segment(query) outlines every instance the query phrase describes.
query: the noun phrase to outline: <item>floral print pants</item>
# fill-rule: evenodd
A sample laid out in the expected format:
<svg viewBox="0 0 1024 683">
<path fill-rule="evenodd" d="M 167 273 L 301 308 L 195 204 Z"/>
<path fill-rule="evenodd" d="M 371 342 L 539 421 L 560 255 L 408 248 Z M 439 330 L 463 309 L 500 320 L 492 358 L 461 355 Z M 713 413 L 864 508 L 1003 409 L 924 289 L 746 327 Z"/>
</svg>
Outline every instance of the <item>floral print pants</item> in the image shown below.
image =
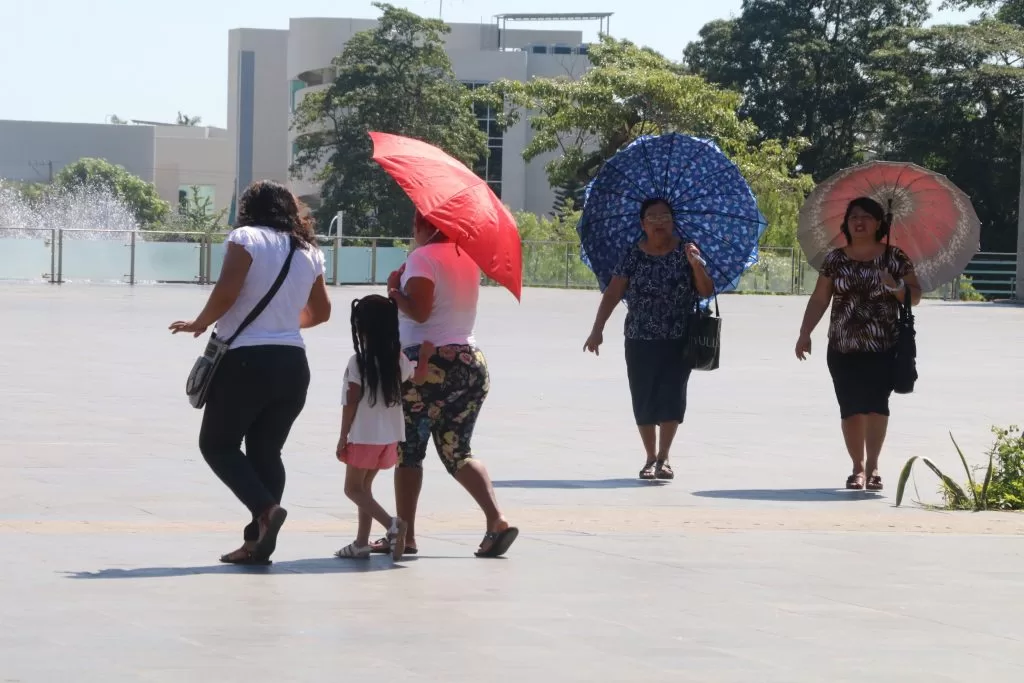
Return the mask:
<svg viewBox="0 0 1024 683">
<path fill-rule="evenodd" d="M 485 357 L 479 349 L 468 345 L 446 345 L 438 348 L 433 356 L 426 360 L 429 371 L 424 385 L 408 383 L 403 388 L 403 405 L 406 428 L 405 440 L 399 447 L 399 467 L 422 468 L 428 445 L 431 439 L 447 471 L 453 475 L 472 457 L 470 442 L 480 409 L 488 393 L 490 380 Z M 411 360 L 421 362 L 418 345 L 403 350 Z"/>
</svg>

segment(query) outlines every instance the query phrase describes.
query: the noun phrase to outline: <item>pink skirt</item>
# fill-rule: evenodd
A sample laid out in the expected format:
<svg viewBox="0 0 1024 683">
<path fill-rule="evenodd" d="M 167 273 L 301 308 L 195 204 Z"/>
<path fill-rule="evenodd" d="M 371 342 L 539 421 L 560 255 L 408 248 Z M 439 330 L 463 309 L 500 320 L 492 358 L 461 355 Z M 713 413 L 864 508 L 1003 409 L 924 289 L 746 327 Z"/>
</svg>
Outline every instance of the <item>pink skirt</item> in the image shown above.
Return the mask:
<svg viewBox="0 0 1024 683">
<path fill-rule="evenodd" d="M 383 445 L 354 444 L 350 443 L 342 453 L 340 458 L 341 462 L 360 469 L 377 470 L 393 468 L 397 464 L 398 456 L 398 443 Z"/>
</svg>

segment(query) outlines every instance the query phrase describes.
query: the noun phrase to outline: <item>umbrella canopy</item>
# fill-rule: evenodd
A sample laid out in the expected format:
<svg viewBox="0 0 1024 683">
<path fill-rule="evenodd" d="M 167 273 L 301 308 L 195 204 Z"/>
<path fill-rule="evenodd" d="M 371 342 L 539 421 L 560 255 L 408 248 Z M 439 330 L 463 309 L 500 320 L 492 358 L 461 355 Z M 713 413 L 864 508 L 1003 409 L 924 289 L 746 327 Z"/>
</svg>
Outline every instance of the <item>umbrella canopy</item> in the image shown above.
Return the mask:
<svg viewBox="0 0 1024 683">
<path fill-rule="evenodd" d="M 597 276 L 602 291 L 606 288 L 619 261 L 643 236 L 640 215 L 641 204 L 650 199 L 665 199 L 672 207 L 676 232 L 684 240 L 698 245 L 707 264 L 707 270 L 719 293 L 735 288 L 743 272 L 756 263 L 758 242 L 767 225 L 748 184 L 735 164 L 711 141 L 676 133 L 657 136 L 642 136 L 608 160 L 587 189 L 582 217 L 577 228 L 581 239 L 581 258 Z"/>
<path fill-rule="evenodd" d="M 839 172 L 816 187 L 801 209 L 798 236 L 802 248 L 811 265 L 818 270 L 829 251 L 847 245 L 841 227 L 848 204 L 853 199 L 864 196 L 874 199 L 893 216 L 889 242 L 904 251 L 913 263 L 923 291 L 932 291 L 958 277 L 980 248 L 980 223 L 969 197 L 944 176 L 910 163 L 868 162 Z"/>
<path fill-rule="evenodd" d="M 374 145 L 373 158 L 402 188 L 416 207 L 430 222 L 470 256 L 487 276 L 505 287 L 519 300 L 522 287 L 522 254 L 521 241 L 514 218 L 484 181 L 463 164 L 438 148 L 419 140 L 386 133 L 369 132 Z"/>
</svg>

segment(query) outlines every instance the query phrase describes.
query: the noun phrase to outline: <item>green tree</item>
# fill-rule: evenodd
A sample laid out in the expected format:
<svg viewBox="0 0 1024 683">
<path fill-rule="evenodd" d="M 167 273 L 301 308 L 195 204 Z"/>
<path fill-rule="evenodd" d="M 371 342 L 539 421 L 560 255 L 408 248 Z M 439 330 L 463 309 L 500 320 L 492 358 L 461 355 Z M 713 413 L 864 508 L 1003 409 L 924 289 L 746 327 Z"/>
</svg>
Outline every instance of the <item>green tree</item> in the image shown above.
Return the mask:
<svg viewBox="0 0 1024 683">
<path fill-rule="evenodd" d="M 485 89 L 493 107 L 506 106 L 498 121 L 507 128 L 528 115 L 534 137 L 523 153 L 527 162 L 544 153 L 556 152 L 560 155 L 545 166 L 552 187 L 582 186 L 594 178 L 604 162 L 639 136 L 674 131 L 713 139 L 740 168 L 758 196 L 759 205 L 778 236 L 794 235 L 799 207 L 813 185 L 810 177 L 793 172 L 802 143 L 799 139 L 784 143 L 762 137 L 754 124 L 737 116 L 742 96 L 711 85 L 700 76 L 684 73 L 682 66 L 649 49 L 638 47 L 630 42 L 605 37 L 589 51 L 593 68 L 578 80 L 538 78 L 528 82 L 500 81 Z M 793 246 L 788 237 L 783 246 Z"/>
<path fill-rule="evenodd" d="M 950 8 L 959 10 L 978 9 L 984 9 L 983 18 L 993 18 L 1002 22 L 1024 27 L 1024 0 L 947 0 L 942 4 L 943 8 Z"/>
<path fill-rule="evenodd" d="M 575 178 L 571 178 L 560 185 L 554 188 L 555 199 L 552 214 L 556 217 L 562 217 L 582 207 L 584 198 L 585 185 Z"/>
<path fill-rule="evenodd" d="M 994 251 L 1014 251 L 1016 246 L 1024 67 L 1024 28 L 990 18 L 967 25 L 939 26 L 908 31 L 906 48 L 876 53 L 873 75 L 892 101 L 881 132 L 886 158 L 911 161 L 946 175 L 969 195 L 982 223 L 982 249 Z"/>
<path fill-rule="evenodd" d="M 210 197 L 203 195 L 199 186 L 192 185 L 188 194 L 178 208 L 179 219 L 178 224 L 185 230 L 192 232 L 198 232 L 209 235 L 223 228 L 227 209 L 216 210 Z"/>
<path fill-rule="evenodd" d="M 16 181 L 0 178 L 0 190 L 8 189 L 17 195 L 23 200 L 29 204 L 35 204 L 44 198 L 49 187 L 47 184 L 24 181 Z"/>
<path fill-rule="evenodd" d="M 373 3 L 382 13 L 377 28 L 356 34 L 347 43 L 342 54 L 332 61 L 336 77 L 328 89 L 306 96 L 296 109 L 292 128 L 299 133 L 292 172 L 295 177 L 310 177 L 321 186 L 321 205 L 317 215 L 322 227 L 341 209 L 345 212 L 347 234 L 405 236 L 411 229 L 412 205 L 402 191 L 373 160 L 369 130 L 416 137 L 437 146 L 469 166 L 487 153 L 486 135 L 479 128 L 473 112 L 473 98 L 470 90 L 456 79 L 444 46 L 444 37 L 451 29 L 439 20 L 422 18 L 408 11 L 383 3 Z"/>
<path fill-rule="evenodd" d="M 216 233 L 229 231 L 225 221 L 229 209 L 215 210 L 213 202 L 209 196 L 203 194 L 202 189 L 196 185 L 192 185 L 186 195 L 180 200 L 176 211 L 169 216 L 160 233 L 147 235 L 146 240 L 164 242 L 206 242 Z"/>
<path fill-rule="evenodd" d="M 811 143 L 798 157 L 802 169 L 820 181 L 839 170 L 859 162 L 872 153 L 881 112 L 887 107 L 884 96 L 875 86 L 867 72 L 873 52 L 900 44 L 904 34 L 898 29 L 920 27 L 928 16 L 928 0 L 744 0 L 739 18 L 710 22 L 701 29 L 698 40 L 684 50 L 688 67 L 710 81 L 743 94 L 741 114 L 757 125 L 764 137 L 786 141 L 802 137 Z"/>
<path fill-rule="evenodd" d="M 170 212 L 170 205 L 159 196 L 154 185 L 128 172 L 123 166 L 112 164 L 105 159 L 89 158 L 82 158 L 60 170 L 55 176 L 52 187 L 56 191 L 83 188 L 104 188 L 121 201 L 132 211 L 140 227 L 144 228 L 153 228 L 164 222 Z"/>
</svg>

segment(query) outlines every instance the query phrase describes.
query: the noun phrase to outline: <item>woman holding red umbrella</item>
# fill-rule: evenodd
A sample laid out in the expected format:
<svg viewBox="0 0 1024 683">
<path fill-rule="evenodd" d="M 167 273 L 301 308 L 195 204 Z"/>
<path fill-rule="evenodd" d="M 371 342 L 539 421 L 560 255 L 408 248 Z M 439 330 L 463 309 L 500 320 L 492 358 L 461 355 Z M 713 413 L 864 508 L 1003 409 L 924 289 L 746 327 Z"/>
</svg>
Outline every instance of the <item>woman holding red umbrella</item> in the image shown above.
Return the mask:
<svg viewBox="0 0 1024 683">
<path fill-rule="evenodd" d="M 904 251 L 887 243 L 892 219 L 878 202 L 868 197 L 858 197 L 848 203 L 841 227 L 847 245 L 828 252 L 821 265 L 815 289 L 807 305 L 796 347 L 796 356 L 803 361 L 811 351 L 811 334 L 831 304 L 832 310 L 828 333 L 827 363 L 839 405 L 845 444 L 853 464 L 853 471 L 846 483 L 847 489 L 880 491 L 884 488 L 877 465 L 886 435 L 890 412 L 889 399 L 893 389 L 893 372 L 899 329 L 900 305 L 909 292 L 912 304 L 919 303 L 922 293 L 914 265 Z"/>
<path fill-rule="evenodd" d="M 511 527 L 499 508 L 487 468 L 473 456 L 471 441 L 479 412 L 489 391 L 490 380 L 485 356 L 476 345 L 474 333 L 482 271 L 506 287 L 518 298 L 521 291 L 521 241 L 513 218 L 485 183 L 466 166 L 435 147 L 418 140 L 373 131 L 374 159 L 401 185 L 416 207 L 413 234 L 416 246 L 402 267 L 388 278 L 388 294 L 398 307 L 402 348 L 409 359 L 430 365 L 425 384 L 404 386 L 403 403 L 407 436 L 400 446 L 395 481 L 397 515 L 408 522 L 405 554 L 416 554 L 415 516 L 423 478 L 422 466 L 431 440 L 448 472 L 470 493 L 485 515 L 487 527 L 477 557 L 502 557 L 518 536 L 518 528 Z M 420 348 L 427 341 L 436 348 L 429 358 L 419 356 Z M 373 544 L 373 552 L 390 552 L 386 538 Z"/>
<path fill-rule="evenodd" d="M 414 237 L 417 248 L 410 254 L 405 264 L 388 278 L 388 293 L 399 309 L 400 334 L 404 352 L 411 360 L 429 364 L 426 384 L 406 384 L 403 397 L 407 438 L 401 445 L 395 477 L 397 515 L 408 522 L 405 553 L 417 553 L 414 520 L 423 477 L 423 463 L 431 439 L 447 471 L 470 493 L 487 517 L 487 533 L 476 554 L 480 557 L 499 557 L 505 553 L 517 537 L 518 529 L 510 526 L 500 510 L 490 478 L 484 464 L 472 456 L 471 441 L 478 415 L 489 390 L 489 375 L 485 357 L 475 344 L 474 331 L 480 284 L 480 268 L 447 237 L 417 212 L 414 221 Z M 429 358 L 419 356 L 422 343 L 430 342 L 437 348 Z M 387 543 L 375 542 L 373 549 L 380 553 Z"/>
</svg>

